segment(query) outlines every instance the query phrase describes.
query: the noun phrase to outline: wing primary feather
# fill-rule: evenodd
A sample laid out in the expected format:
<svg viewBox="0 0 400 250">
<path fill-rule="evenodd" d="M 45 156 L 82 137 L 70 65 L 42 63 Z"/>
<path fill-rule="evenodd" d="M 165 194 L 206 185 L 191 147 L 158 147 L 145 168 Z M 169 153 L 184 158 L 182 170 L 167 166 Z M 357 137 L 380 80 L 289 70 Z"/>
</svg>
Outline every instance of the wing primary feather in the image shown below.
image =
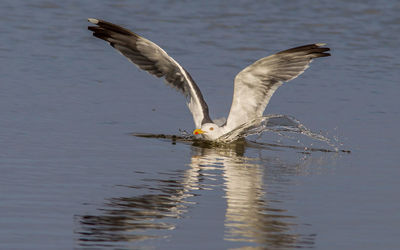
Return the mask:
<svg viewBox="0 0 400 250">
<path fill-rule="evenodd" d="M 230 112 L 226 124 L 227 130 L 231 130 L 239 126 L 256 118 L 261 117 L 271 97 L 279 86 L 284 82 L 290 81 L 300 75 L 308 68 L 311 61 L 316 58 L 330 56 L 329 49 L 324 43 L 315 43 L 301 46 L 282 51 L 267 57 L 258 60 L 241 71 L 236 75 L 234 83 L 234 93 Z"/>
<path fill-rule="evenodd" d="M 193 116 L 196 128 L 200 128 L 202 124 L 212 122 L 209 115 L 208 107 L 204 99 L 200 90 L 195 82 L 188 72 L 181 66 L 161 48 L 154 43 L 123 27 L 99 19 L 89 18 L 88 21 L 97 26 L 88 26 L 88 29 L 93 32 L 93 36 L 108 42 L 113 47 L 138 67 L 157 77 L 164 77 L 168 85 L 173 87 L 183 93 L 187 98 L 188 106 Z"/>
</svg>

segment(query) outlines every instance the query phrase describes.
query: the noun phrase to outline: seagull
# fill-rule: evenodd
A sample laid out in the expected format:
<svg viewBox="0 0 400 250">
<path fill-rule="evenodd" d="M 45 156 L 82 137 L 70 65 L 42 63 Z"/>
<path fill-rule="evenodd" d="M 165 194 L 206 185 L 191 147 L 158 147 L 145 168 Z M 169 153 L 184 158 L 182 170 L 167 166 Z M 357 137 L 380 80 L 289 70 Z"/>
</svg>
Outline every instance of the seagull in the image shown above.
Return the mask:
<svg viewBox="0 0 400 250">
<path fill-rule="evenodd" d="M 155 43 L 127 29 L 106 21 L 89 17 L 88 21 L 97 26 L 88 26 L 89 30 L 93 32 L 93 36 L 106 41 L 121 54 L 126 57 L 139 68 L 159 78 L 164 78 L 166 83 L 179 91 L 186 97 L 188 108 L 192 114 L 195 126 L 193 134 L 205 140 L 214 141 L 257 118 L 261 118 L 272 95 L 283 82 L 287 82 L 297 77 L 305 71 L 314 58 L 330 56 L 325 43 L 310 44 L 293 48 L 259 59 L 239 72 L 234 79 L 234 93 L 230 111 L 225 123 L 218 125 L 210 117 L 208 107 L 199 88 L 189 73 L 174 59 Z"/>
</svg>

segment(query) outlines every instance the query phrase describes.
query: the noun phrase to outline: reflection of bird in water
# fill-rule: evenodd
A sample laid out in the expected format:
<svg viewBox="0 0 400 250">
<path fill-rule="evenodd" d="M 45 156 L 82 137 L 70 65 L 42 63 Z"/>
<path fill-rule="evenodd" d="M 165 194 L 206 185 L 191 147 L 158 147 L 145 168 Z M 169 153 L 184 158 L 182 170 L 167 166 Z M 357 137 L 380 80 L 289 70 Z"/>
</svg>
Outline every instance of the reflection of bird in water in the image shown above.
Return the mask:
<svg viewBox="0 0 400 250">
<path fill-rule="evenodd" d="M 320 43 L 312 44 L 289 49 L 260 59 L 242 70 L 235 78 L 233 99 L 228 118 L 224 124 L 218 124 L 210 118 L 208 108 L 200 90 L 188 72 L 156 44 L 126 29 L 111 23 L 101 20 L 89 18 L 88 21 L 98 26 L 89 26 L 89 30 L 93 31 L 94 36 L 106 41 L 140 68 L 158 77 L 164 77 L 167 83 L 181 92 L 187 97 L 187 104 L 192 114 L 196 128 L 192 133 L 208 140 L 229 140 L 222 136 L 228 134 L 236 129 L 245 130 L 246 124 L 253 125 L 252 121 L 257 121 L 262 115 L 271 97 L 279 86 L 284 82 L 290 81 L 304 72 L 308 68 L 311 61 L 315 58 L 330 56 L 326 51 L 331 50 Z"/>
<path fill-rule="evenodd" d="M 225 194 L 227 205 L 225 217 L 225 240 L 239 242 L 252 242 L 267 248 L 276 249 L 297 246 L 300 239 L 302 240 L 304 245 L 313 245 L 313 240 L 306 241 L 303 236 L 292 232 L 293 228 L 296 224 L 294 221 L 296 217 L 288 215 L 285 209 L 274 207 L 274 202 L 267 197 L 269 196 L 264 182 L 268 167 L 268 163 L 261 165 L 255 159 L 242 156 L 244 144 L 240 144 L 233 148 L 197 148 L 197 154 L 192 157 L 191 169 L 200 169 L 206 166 L 215 166 L 223 169 L 223 174 L 225 190 Z M 271 159 L 271 164 L 276 164 L 276 161 Z"/>
<path fill-rule="evenodd" d="M 82 245 L 93 246 L 96 241 L 119 242 L 136 241 L 166 236 L 170 230 L 174 230 L 179 220 L 185 220 L 186 212 L 199 204 L 217 206 L 204 200 L 206 190 L 214 190 L 220 187 L 224 189 L 224 197 L 226 201 L 225 219 L 221 218 L 224 223 L 226 241 L 247 242 L 246 244 L 274 249 L 302 246 L 312 246 L 315 238 L 295 233 L 293 228 L 297 226 L 296 217 L 289 215 L 279 202 L 279 194 L 270 194 L 265 182 L 270 180 L 269 175 L 279 176 L 286 174 L 289 168 L 295 174 L 300 164 L 289 164 L 275 158 L 264 157 L 260 166 L 260 159 L 244 157 L 245 143 L 233 143 L 219 148 L 193 146 L 189 168 L 183 171 L 171 171 L 155 178 L 142 179 L 145 183 L 129 187 L 143 193 L 139 195 L 107 199 L 105 206 L 99 209 L 103 214 L 79 216 L 79 221 L 82 228 L 79 232 Z M 278 173 L 273 171 L 286 171 Z"/>
</svg>

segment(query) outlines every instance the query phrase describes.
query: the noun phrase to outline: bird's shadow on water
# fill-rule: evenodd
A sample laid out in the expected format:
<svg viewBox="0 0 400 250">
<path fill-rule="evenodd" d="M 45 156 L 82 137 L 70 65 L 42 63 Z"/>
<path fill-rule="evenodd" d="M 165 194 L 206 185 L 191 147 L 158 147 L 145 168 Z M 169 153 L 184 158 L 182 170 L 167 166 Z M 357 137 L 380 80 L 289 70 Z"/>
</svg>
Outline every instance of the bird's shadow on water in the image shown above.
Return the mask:
<svg viewBox="0 0 400 250">
<path fill-rule="evenodd" d="M 220 219 L 225 229 L 223 240 L 232 246 L 260 246 L 264 248 L 281 249 L 296 247 L 313 247 L 317 235 L 311 231 L 308 223 L 298 222 L 302 220 L 293 215 L 282 205 L 287 194 L 281 191 L 271 191 L 271 186 L 283 184 L 287 186 L 291 185 L 284 176 L 300 176 L 309 163 L 307 159 L 303 158 L 293 161 L 275 156 L 254 158 L 245 156 L 245 151 L 249 149 L 263 150 L 273 152 L 289 149 L 298 152 L 334 152 L 329 150 L 315 149 L 306 151 L 298 147 L 253 142 L 243 139 L 227 144 L 216 143 L 173 135 L 135 133 L 134 136 L 167 141 L 173 144 L 182 143 L 190 145 L 192 153 L 187 168 L 157 174 L 155 178 L 144 178 L 138 183 L 123 186 L 126 190 L 126 196 L 105 198 L 104 204 L 92 213 L 75 216 L 77 243 L 82 247 L 103 247 L 151 246 L 154 242 L 170 237 L 172 231 L 181 220 L 185 220 L 187 212 L 200 203 L 207 203 L 202 196 L 218 187 L 223 190 L 224 194 L 220 201 L 226 205 L 218 205 L 226 208 L 225 217 Z M 298 227 L 308 227 L 303 230 L 298 231 Z"/>
</svg>

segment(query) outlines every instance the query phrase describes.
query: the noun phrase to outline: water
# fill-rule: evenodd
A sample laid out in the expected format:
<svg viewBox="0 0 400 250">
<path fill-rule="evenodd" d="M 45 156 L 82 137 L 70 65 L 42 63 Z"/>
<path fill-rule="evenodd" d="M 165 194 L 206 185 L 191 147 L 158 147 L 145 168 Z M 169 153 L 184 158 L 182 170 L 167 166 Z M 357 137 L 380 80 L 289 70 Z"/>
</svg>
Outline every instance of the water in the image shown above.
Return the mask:
<svg viewBox="0 0 400 250">
<path fill-rule="evenodd" d="M 151 4 L 146 1 L 6 1 L 1 2 L 0 71 L 0 249 L 226 249 L 255 248 L 286 249 L 295 248 L 338 249 L 397 249 L 400 223 L 399 181 L 399 78 L 400 4 L 396 1 L 313 1 L 306 4 L 299 1 L 279 1 L 201 2 L 161 1 Z M 131 136 L 136 133 L 180 135 L 180 130 L 193 131 L 193 121 L 181 95 L 164 86 L 161 81 L 140 71 L 103 42 L 93 38 L 87 28 L 87 17 L 100 18 L 121 24 L 158 43 L 189 71 L 200 87 L 214 117 L 227 116 L 233 91 L 233 78 L 241 69 L 263 56 L 296 46 L 325 41 L 332 50 L 332 57 L 315 60 L 302 76 L 281 86 L 272 98 L 267 110 L 267 114 L 282 114 L 295 118 L 311 132 L 352 153 L 305 149 L 333 149 L 326 142 L 293 133 L 264 133 L 225 147 L 216 147 L 186 141 Z"/>
</svg>

